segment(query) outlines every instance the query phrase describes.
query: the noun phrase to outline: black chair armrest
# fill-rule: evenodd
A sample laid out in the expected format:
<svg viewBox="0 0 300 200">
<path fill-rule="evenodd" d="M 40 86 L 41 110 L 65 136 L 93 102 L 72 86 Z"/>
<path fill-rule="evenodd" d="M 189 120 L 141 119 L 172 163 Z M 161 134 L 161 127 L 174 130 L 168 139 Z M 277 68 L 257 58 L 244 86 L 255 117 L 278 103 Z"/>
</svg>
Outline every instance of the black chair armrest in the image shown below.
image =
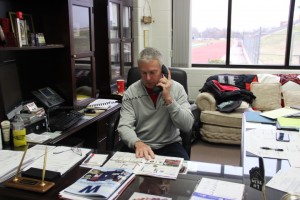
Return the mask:
<svg viewBox="0 0 300 200">
<path fill-rule="evenodd" d="M 191 156 L 191 142 L 192 134 L 192 130 L 188 131 L 190 132 L 185 132 L 181 130 L 180 131 L 180 135 L 182 139 L 182 145 L 186 151 L 189 157 Z"/>
</svg>

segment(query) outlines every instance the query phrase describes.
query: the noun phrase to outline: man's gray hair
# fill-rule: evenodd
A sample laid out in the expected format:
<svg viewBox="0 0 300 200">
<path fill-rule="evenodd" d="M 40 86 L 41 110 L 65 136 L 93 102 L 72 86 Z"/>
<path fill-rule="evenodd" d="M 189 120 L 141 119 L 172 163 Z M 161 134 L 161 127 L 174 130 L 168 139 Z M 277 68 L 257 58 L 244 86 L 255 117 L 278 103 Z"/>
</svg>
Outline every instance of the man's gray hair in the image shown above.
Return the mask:
<svg viewBox="0 0 300 200">
<path fill-rule="evenodd" d="M 161 67 L 163 64 L 163 57 L 159 50 L 156 49 L 151 47 L 146 47 L 145 49 L 140 52 L 140 56 L 138 60 L 138 64 L 142 62 L 146 62 L 146 63 L 152 60 L 158 60 Z"/>
</svg>

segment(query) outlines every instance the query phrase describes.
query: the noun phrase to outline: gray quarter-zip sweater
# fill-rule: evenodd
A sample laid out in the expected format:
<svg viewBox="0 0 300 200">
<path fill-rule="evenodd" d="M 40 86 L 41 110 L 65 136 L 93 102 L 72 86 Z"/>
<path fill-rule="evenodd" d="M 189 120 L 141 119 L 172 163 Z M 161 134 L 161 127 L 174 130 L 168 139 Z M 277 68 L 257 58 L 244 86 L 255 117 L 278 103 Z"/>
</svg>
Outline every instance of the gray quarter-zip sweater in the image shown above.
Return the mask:
<svg viewBox="0 0 300 200">
<path fill-rule="evenodd" d="M 161 148 L 168 144 L 176 142 L 181 142 L 182 140 L 180 136 L 179 129 L 188 132 L 192 127 L 194 120 L 193 114 L 191 112 L 187 94 L 181 84 L 173 80 L 173 83 L 171 87 L 171 95 L 174 101 L 169 105 L 165 104 L 161 93 L 159 94 L 156 105 L 155 107 L 141 80 L 139 80 L 131 85 L 125 92 L 122 101 L 122 105 L 120 113 L 121 116 L 118 127 L 118 131 L 122 140 L 128 147 L 133 149 L 136 141 L 141 140 L 152 148 L 157 149 Z"/>
</svg>

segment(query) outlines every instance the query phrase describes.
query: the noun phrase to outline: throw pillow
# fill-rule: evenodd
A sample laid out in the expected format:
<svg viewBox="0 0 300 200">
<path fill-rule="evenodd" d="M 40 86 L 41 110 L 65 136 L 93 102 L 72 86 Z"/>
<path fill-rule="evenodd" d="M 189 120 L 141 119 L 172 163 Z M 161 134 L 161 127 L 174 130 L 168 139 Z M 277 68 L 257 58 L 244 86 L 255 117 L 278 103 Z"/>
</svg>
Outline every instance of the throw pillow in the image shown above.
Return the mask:
<svg viewBox="0 0 300 200">
<path fill-rule="evenodd" d="M 269 110 L 273 110 L 279 108 L 281 108 L 281 84 L 279 83 L 263 83 L 253 82 L 252 81 L 250 90 L 256 97 L 256 98 L 252 104 L 253 109 L 263 111 Z"/>
<path fill-rule="evenodd" d="M 285 106 L 300 106 L 300 91 L 296 91 L 289 90 L 285 91 L 283 93 L 284 102 Z"/>
</svg>

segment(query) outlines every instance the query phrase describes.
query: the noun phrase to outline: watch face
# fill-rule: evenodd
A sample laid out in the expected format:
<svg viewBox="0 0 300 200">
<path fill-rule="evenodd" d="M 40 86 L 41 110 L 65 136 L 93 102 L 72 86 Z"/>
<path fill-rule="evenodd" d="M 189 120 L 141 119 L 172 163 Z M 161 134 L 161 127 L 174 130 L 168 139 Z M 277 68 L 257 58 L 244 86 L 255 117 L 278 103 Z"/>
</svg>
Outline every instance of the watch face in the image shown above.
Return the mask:
<svg viewBox="0 0 300 200">
<path fill-rule="evenodd" d="M 288 194 L 284 194 L 286 195 L 282 196 L 280 200 L 299 200 L 300 198 L 300 196 L 296 195 Z"/>
</svg>

